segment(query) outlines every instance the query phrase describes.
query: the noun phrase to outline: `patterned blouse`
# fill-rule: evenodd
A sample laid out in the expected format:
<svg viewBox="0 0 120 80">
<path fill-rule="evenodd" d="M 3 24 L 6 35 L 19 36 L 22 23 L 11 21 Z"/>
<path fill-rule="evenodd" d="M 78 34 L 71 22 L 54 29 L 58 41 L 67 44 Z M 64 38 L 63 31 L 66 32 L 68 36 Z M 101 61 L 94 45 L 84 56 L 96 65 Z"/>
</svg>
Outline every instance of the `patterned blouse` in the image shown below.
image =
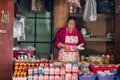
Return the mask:
<svg viewBox="0 0 120 80">
<path fill-rule="evenodd" d="M 64 43 L 65 43 L 66 29 L 68 28 L 66 26 L 62 28 L 56 33 L 54 41 L 54 47 L 57 48 L 58 48 L 58 46 L 59 42 Z M 68 35 L 73 36 L 78 36 L 78 45 L 81 43 L 85 43 L 85 41 L 82 35 L 81 31 L 76 28 L 75 28 L 77 32 L 76 33 L 74 29 L 72 32 L 73 33 L 68 33 Z"/>
</svg>

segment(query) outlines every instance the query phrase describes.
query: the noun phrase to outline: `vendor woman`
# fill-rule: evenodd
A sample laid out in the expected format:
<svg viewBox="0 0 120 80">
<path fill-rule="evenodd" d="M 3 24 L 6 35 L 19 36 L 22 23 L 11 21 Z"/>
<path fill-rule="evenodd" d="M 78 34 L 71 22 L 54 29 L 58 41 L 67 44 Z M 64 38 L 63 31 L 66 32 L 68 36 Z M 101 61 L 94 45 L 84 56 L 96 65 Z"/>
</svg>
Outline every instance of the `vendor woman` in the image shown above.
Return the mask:
<svg viewBox="0 0 120 80">
<path fill-rule="evenodd" d="M 85 44 L 84 38 L 83 37 L 81 31 L 76 28 L 76 21 L 75 17 L 72 17 L 72 16 L 67 19 L 67 24 L 56 33 L 54 43 L 54 47 L 59 49 L 58 55 L 57 56 L 58 60 L 65 62 L 79 61 L 80 57 L 79 52 L 77 46 L 78 48 L 78 46 L 83 48 Z"/>
</svg>

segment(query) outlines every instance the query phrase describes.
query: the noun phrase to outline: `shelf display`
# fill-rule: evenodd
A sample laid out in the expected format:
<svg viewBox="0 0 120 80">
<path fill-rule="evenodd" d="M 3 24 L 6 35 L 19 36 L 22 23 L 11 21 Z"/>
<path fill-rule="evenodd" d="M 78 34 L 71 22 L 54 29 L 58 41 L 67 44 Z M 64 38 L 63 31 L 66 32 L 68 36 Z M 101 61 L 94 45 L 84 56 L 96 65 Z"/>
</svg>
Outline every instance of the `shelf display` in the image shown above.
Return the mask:
<svg viewBox="0 0 120 80">
<path fill-rule="evenodd" d="M 55 61 L 45 59 L 37 60 L 35 59 L 27 60 L 23 59 L 25 60 L 16 60 L 14 66 L 13 80 L 19 80 L 17 79 L 22 80 L 86 80 L 84 79 L 91 80 L 95 80 L 96 77 L 97 77 L 101 78 L 100 73 L 100 71 L 106 72 L 108 74 L 114 74 L 113 71 L 116 71 L 119 65 L 112 65 L 108 64 L 110 65 L 101 64 L 103 65 L 99 64 L 99 65 L 97 64 L 85 61 L 73 62 L 61 62 L 57 61 L 57 62 Z M 96 73 L 98 75 L 99 73 L 99 76 L 96 76 Z M 110 71 L 109 73 L 106 71 Z M 61 64 L 58 65 L 58 63 L 59 63 Z M 57 63 L 56 65 L 55 62 Z"/>
</svg>

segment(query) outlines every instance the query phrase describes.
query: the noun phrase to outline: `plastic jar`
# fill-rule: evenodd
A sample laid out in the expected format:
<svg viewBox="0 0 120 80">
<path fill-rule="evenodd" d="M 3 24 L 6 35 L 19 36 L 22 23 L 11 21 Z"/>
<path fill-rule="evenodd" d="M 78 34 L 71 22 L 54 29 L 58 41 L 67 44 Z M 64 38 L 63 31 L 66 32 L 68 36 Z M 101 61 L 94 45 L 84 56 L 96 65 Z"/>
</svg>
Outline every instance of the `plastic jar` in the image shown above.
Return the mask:
<svg viewBox="0 0 120 80">
<path fill-rule="evenodd" d="M 46 66 L 44 68 L 44 74 L 49 74 L 49 68 L 50 67 Z"/>
<path fill-rule="evenodd" d="M 59 75 L 60 73 L 60 67 L 56 66 L 58 67 L 55 67 L 55 75 Z"/>
<path fill-rule="evenodd" d="M 55 74 L 55 68 L 54 67 L 50 67 L 50 74 L 53 74 L 51 75 Z"/>
</svg>

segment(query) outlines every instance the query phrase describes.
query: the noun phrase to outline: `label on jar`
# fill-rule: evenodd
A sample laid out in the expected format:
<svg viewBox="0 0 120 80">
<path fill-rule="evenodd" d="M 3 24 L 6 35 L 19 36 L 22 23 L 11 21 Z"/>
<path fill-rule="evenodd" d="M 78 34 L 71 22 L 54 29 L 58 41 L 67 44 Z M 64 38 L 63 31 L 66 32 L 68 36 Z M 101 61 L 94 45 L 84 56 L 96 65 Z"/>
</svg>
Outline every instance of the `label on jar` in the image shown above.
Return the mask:
<svg viewBox="0 0 120 80">
<path fill-rule="evenodd" d="M 39 80 L 44 80 L 44 78 L 43 74 L 39 74 Z"/>
<path fill-rule="evenodd" d="M 28 80 L 33 80 L 33 76 L 32 75 L 28 75 Z"/>
<path fill-rule="evenodd" d="M 44 67 L 44 74 L 49 74 L 49 67 Z"/>
<path fill-rule="evenodd" d="M 72 67 L 71 63 L 66 63 L 65 68 L 66 68 L 66 72 L 71 72 Z"/>
<path fill-rule="evenodd" d="M 38 80 L 38 75 L 34 75 L 33 80 Z"/>
<path fill-rule="evenodd" d="M 29 69 L 28 70 L 28 74 L 33 74 L 33 69 L 31 68 Z"/>
<path fill-rule="evenodd" d="M 44 72 L 44 68 L 40 67 L 38 69 L 38 73 L 41 74 L 45 73 Z"/>
<path fill-rule="evenodd" d="M 72 72 L 78 72 L 78 66 L 72 66 Z"/>
<path fill-rule="evenodd" d="M 48 75 L 44 75 L 44 80 L 49 80 L 49 76 Z"/>
<path fill-rule="evenodd" d="M 60 80 L 65 80 L 65 76 L 60 76 Z"/>
<path fill-rule="evenodd" d="M 60 76 L 59 75 L 55 75 L 55 79 L 53 80 L 60 80 Z"/>
<path fill-rule="evenodd" d="M 54 80 L 54 78 L 55 80 L 54 75 L 50 75 L 49 80 Z"/>
<path fill-rule="evenodd" d="M 55 72 L 55 68 L 54 67 L 50 67 L 50 74 L 54 74 Z"/>
<path fill-rule="evenodd" d="M 37 74 L 38 73 L 38 69 L 36 68 L 34 68 L 34 74 Z"/>
<path fill-rule="evenodd" d="M 60 75 L 65 75 L 65 67 L 63 66 L 61 66 L 60 71 Z"/>
<path fill-rule="evenodd" d="M 72 76 L 71 73 L 66 73 L 65 78 L 65 80 L 72 80 Z"/>
<path fill-rule="evenodd" d="M 60 74 L 60 68 L 58 67 L 55 68 L 55 73 L 56 75 Z"/>
<path fill-rule="evenodd" d="M 74 76 L 73 74 L 72 79 L 73 80 L 78 80 L 78 76 Z"/>
</svg>

